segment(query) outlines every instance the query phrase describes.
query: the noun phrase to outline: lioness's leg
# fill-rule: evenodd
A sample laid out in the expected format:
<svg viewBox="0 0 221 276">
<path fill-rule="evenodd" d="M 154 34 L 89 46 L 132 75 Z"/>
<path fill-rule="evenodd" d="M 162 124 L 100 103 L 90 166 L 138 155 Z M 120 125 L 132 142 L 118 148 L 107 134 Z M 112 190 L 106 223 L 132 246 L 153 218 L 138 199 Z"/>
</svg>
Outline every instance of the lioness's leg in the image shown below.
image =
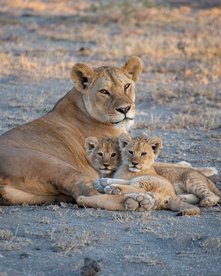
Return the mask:
<svg viewBox="0 0 221 276">
<path fill-rule="evenodd" d="M 75 202 L 73 197 L 64 194 L 50 195 L 38 195 L 22 191 L 13 187 L 6 185 L 0 185 L 0 195 L 1 193 L 3 199 L 0 203 L 0 205 L 17 204 L 35 204 L 37 205 L 46 203 L 49 204 L 57 204 L 63 202 L 69 202 L 73 203 Z"/>
<path fill-rule="evenodd" d="M 208 182 L 209 180 L 204 176 L 199 173 L 194 171 L 187 174 L 186 175 L 184 181 L 186 187 L 186 191 L 189 193 L 191 193 L 197 196 L 201 199 L 200 204 L 201 206 L 206 207 L 211 207 L 215 205 L 219 202 L 220 198 L 220 197 L 215 194 L 210 190 L 208 186 Z"/>
<path fill-rule="evenodd" d="M 89 167 L 85 169 L 85 176 L 73 166 L 59 159 L 47 154 L 27 149 L 12 149 L 0 152 L 0 182 L 1 186 L 0 195 L 13 204 L 19 203 L 38 204 L 41 197 L 41 203 L 51 203 L 51 197 L 61 194 L 72 196 L 75 200 L 79 195 L 87 195 L 85 196 L 99 194 L 93 187 L 93 183 L 97 177 L 97 173 Z M 17 191 L 17 195 L 15 195 L 15 191 Z"/>
<path fill-rule="evenodd" d="M 135 211 L 149 211 L 155 209 L 157 206 L 157 201 L 156 197 L 152 194 L 148 193 L 128 193 L 130 194 L 114 195 L 97 195 L 88 197 L 82 196 L 78 197 L 77 202 L 79 205 L 83 205 L 87 207 L 98 208 L 116 211 L 124 210 Z"/>
</svg>

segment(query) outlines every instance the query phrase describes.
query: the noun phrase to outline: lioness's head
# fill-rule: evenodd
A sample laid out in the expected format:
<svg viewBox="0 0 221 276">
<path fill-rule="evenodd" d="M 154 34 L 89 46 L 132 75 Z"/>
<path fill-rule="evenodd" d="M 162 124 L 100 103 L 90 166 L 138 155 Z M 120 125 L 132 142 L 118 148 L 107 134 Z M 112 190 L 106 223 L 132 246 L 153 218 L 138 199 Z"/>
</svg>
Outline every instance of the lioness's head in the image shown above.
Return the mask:
<svg viewBox="0 0 221 276">
<path fill-rule="evenodd" d="M 137 57 L 131 57 L 121 68 L 111 67 L 101 67 L 94 69 L 84 64 L 76 64 L 72 69 L 71 76 L 75 84 L 76 89 L 81 93 L 84 104 L 85 111 L 90 114 L 90 116 L 102 123 L 109 123 L 121 126 L 126 126 L 135 119 L 135 83 L 142 70 L 142 61 Z"/>
<path fill-rule="evenodd" d="M 97 171 L 102 174 L 106 174 L 107 175 L 112 173 L 115 172 L 118 167 L 120 163 L 120 153 L 117 142 L 117 139 L 106 137 L 98 139 L 95 137 L 89 137 L 85 139 L 85 147 L 87 155 L 87 157 L 92 167 Z"/>
<path fill-rule="evenodd" d="M 159 154 L 162 147 L 162 141 L 160 137 L 149 138 L 145 136 L 141 136 L 133 138 L 126 134 L 122 134 L 119 138 L 119 147 L 121 151 L 121 156 L 123 164 L 127 165 L 128 166 L 128 170 L 134 172 L 139 172 L 146 169 L 150 168 Z"/>
</svg>

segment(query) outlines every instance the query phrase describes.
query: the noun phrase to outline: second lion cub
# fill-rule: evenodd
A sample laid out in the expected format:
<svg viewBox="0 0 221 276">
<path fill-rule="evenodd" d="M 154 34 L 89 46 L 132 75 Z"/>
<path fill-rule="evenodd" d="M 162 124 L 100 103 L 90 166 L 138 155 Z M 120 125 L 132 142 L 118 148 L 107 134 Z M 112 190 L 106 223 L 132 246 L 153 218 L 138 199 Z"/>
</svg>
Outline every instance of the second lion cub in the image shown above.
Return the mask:
<svg viewBox="0 0 221 276">
<path fill-rule="evenodd" d="M 190 203 L 194 203 L 200 200 L 200 206 L 209 207 L 216 205 L 220 199 L 220 193 L 215 184 L 199 172 L 191 168 L 177 167 L 173 167 L 168 164 L 158 165 L 154 163 L 155 158 L 158 156 L 162 147 L 162 140 L 158 137 L 150 139 L 145 136 L 131 138 L 127 135 L 122 134 L 119 139 L 119 145 L 121 152 L 122 163 L 121 164 L 114 175 L 114 179 L 104 178 L 99 179 L 96 183 L 95 186 L 98 190 L 107 193 L 115 194 L 137 192 L 151 192 L 157 199 L 158 203 L 156 207 L 158 209 L 169 209 L 173 211 L 178 211 L 180 215 L 195 215 L 200 213 L 200 209 L 187 203 L 180 199 L 181 198 Z"/>
</svg>

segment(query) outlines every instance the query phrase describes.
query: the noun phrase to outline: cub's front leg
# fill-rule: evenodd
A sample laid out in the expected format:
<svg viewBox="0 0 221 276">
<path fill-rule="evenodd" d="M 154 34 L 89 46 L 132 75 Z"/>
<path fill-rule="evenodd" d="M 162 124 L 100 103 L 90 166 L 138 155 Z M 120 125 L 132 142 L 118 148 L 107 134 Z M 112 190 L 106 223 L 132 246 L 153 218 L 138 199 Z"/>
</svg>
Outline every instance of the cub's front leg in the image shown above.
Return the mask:
<svg viewBox="0 0 221 276">
<path fill-rule="evenodd" d="M 128 180 L 120 179 L 104 178 L 99 178 L 99 180 L 98 178 L 94 184 L 95 189 L 100 192 L 103 193 L 105 193 L 105 188 L 110 185 L 114 184 L 125 185 L 129 185 L 129 181 Z"/>
</svg>

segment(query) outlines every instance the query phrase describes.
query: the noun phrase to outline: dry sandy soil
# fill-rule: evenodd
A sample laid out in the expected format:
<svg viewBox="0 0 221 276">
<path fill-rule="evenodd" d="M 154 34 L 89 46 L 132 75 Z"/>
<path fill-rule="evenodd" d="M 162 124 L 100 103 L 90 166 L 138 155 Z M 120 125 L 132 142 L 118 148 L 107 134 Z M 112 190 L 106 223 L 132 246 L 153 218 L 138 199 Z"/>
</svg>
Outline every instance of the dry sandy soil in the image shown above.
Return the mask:
<svg viewBox="0 0 221 276">
<path fill-rule="evenodd" d="M 139 55 L 144 63 L 144 70 L 137 88 L 137 119 L 133 131 L 142 131 L 163 136 L 165 146 L 160 158 L 161 161 L 175 161 L 186 160 L 196 166 L 214 166 L 221 170 L 221 1 L 133 1 L 127 0 L 117 1 L 101 0 L 97 1 L 87 0 L 83 1 L 1 0 L 0 19 L 0 133 L 40 116 L 49 110 L 57 100 L 73 87 L 69 76 L 71 67 L 77 62 L 83 62 L 96 66 L 108 64 L 121 65 L 128 55 Z M 202 215 L 198 217 L 176 217 L 174 212 L 160 211 L 152 213 L 139 213 L 113 212 L 82 208 L 64 203 L 60 206 L 13 206 L 0 208 L 0 275 L 80 275 L 92 275 L 100 268 L 100 275 L 221 275 L 221 206 L 202 210 Z M 91 274 L 86 274 L 90 264 L 83 272 L 82 267 L 86 257 L 93 259 Z M 221 176 L 212 177 L 221 189 Z"/>
</svg>

